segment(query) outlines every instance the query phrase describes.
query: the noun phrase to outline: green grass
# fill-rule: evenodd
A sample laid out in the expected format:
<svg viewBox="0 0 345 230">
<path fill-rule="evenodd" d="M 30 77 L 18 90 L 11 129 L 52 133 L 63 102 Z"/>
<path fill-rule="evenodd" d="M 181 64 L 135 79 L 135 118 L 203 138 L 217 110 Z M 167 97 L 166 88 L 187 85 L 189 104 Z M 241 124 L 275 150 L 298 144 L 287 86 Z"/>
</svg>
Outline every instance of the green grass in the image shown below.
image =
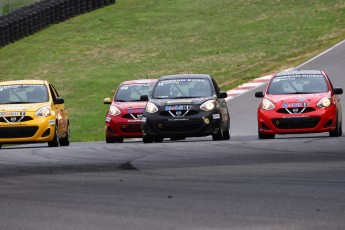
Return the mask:
<svg viewBox="0 0 345 230">
<path fill-rule="evenodd" d="M 70 113 L 72 141 L 91 141 L 104 140 L 104 125 L 107 106 L 103 104 L 103 97 L 111 97 L 115 89 L 120 82 L 127 79 L 157 78 L 162 75 L 180 73 L 208 73 L 215 77 L 223 90 L 228 90 L 239 84 L 263 75 L 298 65 L 329 47 L 345 39 L 345 2 L 341 0 L 203 0 L 119 0 L 115 4 L 50 27 L 32 36 L 0 49 L 0 80 L 17 79 L 46 79 L 52 82 L 64 98 Z"/>
<path fill-rule="evenodd" d="M 0 0 L 0 4 L 2 7 L 1 11 L 2 10 L 3 15 L 5 15 L 17 9 L 34 3 L 39 1 L 41 0 Z"/>
</svg>

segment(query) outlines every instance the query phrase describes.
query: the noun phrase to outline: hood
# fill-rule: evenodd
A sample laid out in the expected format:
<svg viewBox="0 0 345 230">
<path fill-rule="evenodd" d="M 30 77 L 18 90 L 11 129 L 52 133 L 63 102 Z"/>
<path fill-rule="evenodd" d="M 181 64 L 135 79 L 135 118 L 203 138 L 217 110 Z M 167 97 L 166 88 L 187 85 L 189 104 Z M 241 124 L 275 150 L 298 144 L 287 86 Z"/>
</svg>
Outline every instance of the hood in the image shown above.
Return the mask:
<svg viewBox="0 0 345 230">
<path fill-rule="evenodd" d="M 36 111 L 44 106 L 49 105 L 49 103 L 45 102 L 43 103 L 38 103 L 20 104 L 0 104 L 0 113 L 3 112 L 22 112 L 20 111 L 27 112 L 36 112 Z"/>
<path fill-rule="evenodd" d="M 327 97 L 331 97 L 331 93 L 327 92 L 326 93 L 312 94 L 296 94 L 278 95 L 274 95 L 266 94 L 265 97 L 267 99 L 274 103 L 278 104 L 281 103 L 294 103 L 298 102 L 305 103 L 310 103 L 315 102 L 315 103 L 319 102 L 322 98 Z"/>
<path fill-rule="evenodd" d="M 130 109 L 141 108 L 145 108 L 147 102 L 145 101 L 136 101 L 132 102 L 112 102 L 112 106 L 113 105 L 120 109 Z"/>
<path fill-rule="evenodd" d="M 154 103 L 154 104 L 159 106 L 172 105 L 199 105 L 208 100 L 210 100 L 214 98 L 212 97 L 203 97 L 199 98 L 188 98 L 170 99 L 150 99 L 150 102 Z"/>
</svg>

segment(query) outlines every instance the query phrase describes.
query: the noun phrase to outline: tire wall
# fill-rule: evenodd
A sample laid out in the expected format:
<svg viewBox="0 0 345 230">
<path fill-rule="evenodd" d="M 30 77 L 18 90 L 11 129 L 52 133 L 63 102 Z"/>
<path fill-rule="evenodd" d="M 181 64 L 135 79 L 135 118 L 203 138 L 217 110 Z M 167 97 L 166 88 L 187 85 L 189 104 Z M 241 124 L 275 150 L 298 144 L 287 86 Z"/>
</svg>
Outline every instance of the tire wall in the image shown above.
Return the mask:
<svg viewBox="0 0 345 230">
<path fill-rule="evenodd" d="M 115 4 L 117 0 L 42 0 L 42 1 L 20 8 L 4 16 L 0 16 L 0 48 L 41 30 L 53 24 L 57 24 L 75 16 L 86 13 L 111 4 Z"/>
</svg>

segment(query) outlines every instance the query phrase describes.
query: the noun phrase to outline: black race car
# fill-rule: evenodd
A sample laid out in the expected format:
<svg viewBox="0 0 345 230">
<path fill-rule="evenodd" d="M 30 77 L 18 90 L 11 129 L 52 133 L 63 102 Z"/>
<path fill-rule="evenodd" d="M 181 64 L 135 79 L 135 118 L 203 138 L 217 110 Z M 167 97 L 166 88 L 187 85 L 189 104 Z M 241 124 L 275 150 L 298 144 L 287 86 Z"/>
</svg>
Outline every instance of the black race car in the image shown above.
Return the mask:
<svg viewBox="0 0 345 230">
<path fill-rule="evenodd" d="M 162 142 L 164 138 L 169 138 L 173 140 L 183 139 L 187 137 L 195 137 L 212 135 L 213 140 L 230 140 L 230 135 L 229 131 L 230 125 L 230 118 L 226 102 L 227 93 L 220 90 L 216 82 L 211 76 L 203 74 L 181 74 L 160 77 L 157 82 L 150 98 L 146 95 L 142 96 L 140 100 L 147 101 L 146 107 L 143 116 L 143 143 Z"/>
</svg>

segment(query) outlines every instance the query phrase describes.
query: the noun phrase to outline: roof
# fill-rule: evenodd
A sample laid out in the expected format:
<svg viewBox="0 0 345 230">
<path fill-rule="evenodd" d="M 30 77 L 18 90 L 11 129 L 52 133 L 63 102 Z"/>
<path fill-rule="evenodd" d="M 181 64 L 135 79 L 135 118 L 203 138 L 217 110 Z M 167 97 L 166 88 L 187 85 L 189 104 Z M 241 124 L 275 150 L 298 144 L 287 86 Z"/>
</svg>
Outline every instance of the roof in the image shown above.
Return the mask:
<svg viewBox="0 0 345 230">
<path fill-rule="evenodd" d="M 178 74 L 174 75 L 168 75 L 160 77 L 159 80 L 167 80 L 171 79 L 188 78 L 207 78 L 207 79 L 211 78 L 211 76 L 206 74 Z"/>
<path fill-rule="evenodd" d="M 322 71 L 318 70 L 293 70 L 291 71 L 285 71 L 277 73 L 275 76 L 283 76 L 298 75 L 302 75 L 300 74 L 307 75 L 318 75 L 323 74 Z"/>
<path fill-rule="evenodd" d="M 15 80 L 11 81 L 6 81 L 0 82 L 0 85 L 8 85 L 23 84 L 46 84 L 47 82 L 48 81 L 40 80 Z"/>
<path fill-rule="evenodd" d="M 121 83 L 122 84 L 141 84 L 150 83 L 154 83 L 158 80 L 156 79 L 140 79 L 138 80 L 128 80 Z"/>
</svg>

